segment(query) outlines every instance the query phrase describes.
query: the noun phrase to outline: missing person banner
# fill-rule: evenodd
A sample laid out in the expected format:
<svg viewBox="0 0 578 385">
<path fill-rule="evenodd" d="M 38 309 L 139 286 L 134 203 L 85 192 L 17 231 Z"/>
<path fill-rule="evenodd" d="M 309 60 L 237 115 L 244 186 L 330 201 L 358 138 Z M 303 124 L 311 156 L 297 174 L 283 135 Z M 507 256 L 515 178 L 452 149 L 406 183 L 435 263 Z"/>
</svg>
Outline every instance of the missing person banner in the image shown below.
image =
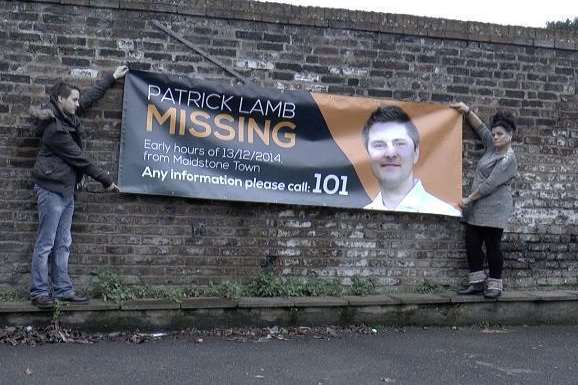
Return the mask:
<svg viewBox="0 0 578 385">
<path fill-rule="evenodd" d="M 461 197 L 461 116 L 451 108 L 441 105 L 319 94 L 302 91 L 282 91 L 249 85 L 231 85 L 181 76 L 130 70 L 125 81 L 119 171 L 119 186 L 122 192 L 212 199 L 324 206 L 430 213 L 459 216 L 456 204 Z"/>
</svg>

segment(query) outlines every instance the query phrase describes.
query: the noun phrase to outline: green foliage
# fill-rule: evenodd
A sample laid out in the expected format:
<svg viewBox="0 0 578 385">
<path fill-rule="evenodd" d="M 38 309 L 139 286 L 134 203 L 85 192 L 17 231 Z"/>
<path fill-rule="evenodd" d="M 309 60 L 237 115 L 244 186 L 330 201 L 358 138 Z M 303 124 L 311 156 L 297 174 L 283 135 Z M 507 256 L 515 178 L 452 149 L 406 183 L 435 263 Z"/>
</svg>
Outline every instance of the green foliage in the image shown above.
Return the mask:
<svg viewBox="0 0 578 385">
<path fill-rule="evenodd" d="M 373 279 L 363 279 L 357 275 L 352 278 L 352 284 L 349 290 L 349 294 L 356 296 L 363 296 L 373 294 L 376 292 L 376 285 Z"/>
<path fill-rule="evenodd" d="M 92 295 L 96 298 L 101 298 L 106 302 L 111 302 L 120 303 L 132 300 L 136 298 L 132 289 L 123 283 L 119 275 L 115 273 L 106 270 L 102 270 L 97 273 L 93 284 Z"/>
<path fill-rule="evenodd" d="M 322 279 L 312 279 L 304 282 L 303 293 L 304 296 L 340 296 L 344 294 L 344 289 L 339 280 L 335 279 L 328 280 Z"/>
<path fill-rule="evenodd" d="M 20 292 L 16 289 L 10 288 L 0 288 L 0 303 L 11 302 L 17 302 L 25 299 L 25 296 Z"/>
<path fill-rule="evenodd" d="M 121 303 L 137 299 L 151 298 L 158 299 L 165 299 L 174 302 L 179 302 L 190 295 L 184 288 L 140 286 L 130 286 L 124 283 L 119 275 L 110 271 L 102 270 L 97 273 L 93 283 L 92 294 L 95 298 L 101 298 L 106 302 Z"/>
<path fill-rule="evenodd" d="M 54 307 L 52 309 L 52 321 L 55 326 L 58 326 L 60 319 L 62 315 L 62 304 L 58 301 L 56 301 L 56 303 Z"/>
<path fill-rule="evenodd" d="M 371 280 L 353 276 L 351 287 L 344 287 L 338 279 L 307 278 L 283 278 L 272 273 L 261 273 L 245 284 L 233 281 L 226 281 L 216 284 L 211 282 L 207 288 L 175 288 L 143 286 L 130 286 L 124 283 L 119 275 L 110 271 L 102 270 L 97 273 L 92 285 L 92 297 L 101 298 L 106 302 L 121 303 L 137 299 L 149 298 L 160 299 L 166 299 L 177 303 L 186 298 L 202 296 L 213 296 L 227 298 L 238 298 L 242 296 L 265 297 L 327 296 L 341 296 L 345 294 L 354 295 L 367 295 L 375 292 L 375 283 Z"/>
<path fill-rule="evenodd" d="M 242 285 L 237 282 L 231 281 L 225 281 L 216 285 L 211 281 L 208 288 L 204 290 L 198 290 L 190 292 L 191 296 L 212 296 L 226 298 L 230 299 L 242 297 L 244 289 Z"/>
<path fill-rule="evenodd" d="M 262 273 L 248 283 L 246 293 L 251 296 L 266 297 L 280 296 L 285 297 L 308 296 L 331 296 L 354 295 L 367 295 L 375 293 L 376 286 L 374 281 L 356 276 L 352 277 L 352 283 L 351 287 L 344 287 L 338 279 L 308 278 L 282 278 L 270 273 Z"/>
<path fill-rule="evenodd" d="M 183 299 L 188 297 L 188 294 L 185 289 L 181 288 L 163 287 L 137 286 L 129 288 L 132 292 L 135 299 L 151 298 L 160 299 L 164 299 L 177 303 L 181 302 Z"/>
<path fill-rule="evenodd" d="M 556 21 L 546 22 L 546 28 L 552 30 L 558 30 L 572 32 L 578 32 L 578 17 L 575 17 L 574 20 L 569 19 L 569 18 L 564 21 Z"/>
<path fill-rule="evenodd" d="M 442 287 L 434 282 L 424 279 L 424 281 L 420 284 L 416 286 L 415 291 L 420 294 L 430 294 L 441 291 Z"/>
<path fill-rule="evenodd" d="M 248 296 L 261 297 L 279 297 L 286 296 L 285 286 L 281 278 L 277 276 L 272 273 L 263 273 L 252 279 L 247 285 L 247 289 L 246 292 Z"/>
<path fill-rule="evenodd" d="M 306 283 L 304 279 L 296 278 L 287 278 L 284 283 L 285 289 L 285 296 L 290 297 L 294 297 L 307 296 L 305 289 Z"/>
<path fill-rule="evenodd" d="M 262 273 L 253 279 L 247 284 L 245 292 L 247 296 L 264 297 L 286 297 L 309 296 L 340 296 L 346 292 L 338 279 L 333 279 L 311 278 L 307 279 L 303 278 L 282 278 L 271 273 Z"/>
</svg>

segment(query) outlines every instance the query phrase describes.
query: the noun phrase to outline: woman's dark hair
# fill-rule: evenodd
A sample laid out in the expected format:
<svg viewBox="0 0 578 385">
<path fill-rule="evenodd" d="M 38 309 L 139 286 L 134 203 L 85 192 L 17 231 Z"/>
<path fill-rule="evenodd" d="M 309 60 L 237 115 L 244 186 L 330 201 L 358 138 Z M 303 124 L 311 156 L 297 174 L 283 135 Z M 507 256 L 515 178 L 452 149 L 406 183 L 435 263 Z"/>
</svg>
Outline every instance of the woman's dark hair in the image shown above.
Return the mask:
<svg viewBox="0 0 578 385">
<path fill-rule="evenodd" d="M 71 95 L 72 90 L 76 90 L 80 92 L 79 88 L 75 86 L 69 84 L 62 81 L 58 81 L 49 91 L 50 101 L 54 103 L 58 102 L 58 97 L 67 98 Z"/>
<path fill-rule="evenodd" d="M 516 129 L 515 119 L 512 113 L 503 111 L 499 111 L 492 117 L 491 124 L 491 128 L 499 126 L 503 127 L 511 135 Z"/>
</svg>

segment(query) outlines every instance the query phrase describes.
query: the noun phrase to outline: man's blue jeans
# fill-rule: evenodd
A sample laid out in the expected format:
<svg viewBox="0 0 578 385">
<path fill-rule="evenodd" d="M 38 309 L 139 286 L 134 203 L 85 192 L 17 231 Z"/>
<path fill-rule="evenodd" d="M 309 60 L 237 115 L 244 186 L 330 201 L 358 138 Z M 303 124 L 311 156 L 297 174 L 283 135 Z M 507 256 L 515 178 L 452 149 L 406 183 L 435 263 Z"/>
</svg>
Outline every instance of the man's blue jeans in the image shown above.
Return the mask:
<svg viewBox="0 0 578 385">
<path fill-rule="evenodd" d="M 72 283 L 68 273 L 68 262 L 72 240 L 71 233 L 71 227 L 74 208 L 74 196 L 66 197 L 60 194 L 52 192 L 35 185 L 34 190 L 37 195 L 37 205 L 39 217 L 39 224 L 36 242 L 32 258 L 32 279 L 31 298 L 50 295 L 49 276 L 49 268 L 55 298 L 66 297 L 74 294 Z"/>
</svg>

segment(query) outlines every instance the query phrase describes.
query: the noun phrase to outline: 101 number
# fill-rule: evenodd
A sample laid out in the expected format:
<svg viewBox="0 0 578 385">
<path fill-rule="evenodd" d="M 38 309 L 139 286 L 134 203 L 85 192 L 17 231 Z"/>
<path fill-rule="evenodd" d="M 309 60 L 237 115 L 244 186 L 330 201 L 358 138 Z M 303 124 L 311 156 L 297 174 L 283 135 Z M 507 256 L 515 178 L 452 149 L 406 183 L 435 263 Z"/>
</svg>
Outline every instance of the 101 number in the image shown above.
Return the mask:
<svg viewBox="0 0 578 385">
<path fill-rule="evenodd" d="M 339 195 L 348 195 L 347 186 L 348 176 L 341 176 L 339 177 L 333 174 L 330 174 L 324 177 L 319 173 L 314 173 L 315 181 L 315 188 L 311 191 L 314 193 L 324 193 L 332 195 L 338 192 Z"/>
</svg>

